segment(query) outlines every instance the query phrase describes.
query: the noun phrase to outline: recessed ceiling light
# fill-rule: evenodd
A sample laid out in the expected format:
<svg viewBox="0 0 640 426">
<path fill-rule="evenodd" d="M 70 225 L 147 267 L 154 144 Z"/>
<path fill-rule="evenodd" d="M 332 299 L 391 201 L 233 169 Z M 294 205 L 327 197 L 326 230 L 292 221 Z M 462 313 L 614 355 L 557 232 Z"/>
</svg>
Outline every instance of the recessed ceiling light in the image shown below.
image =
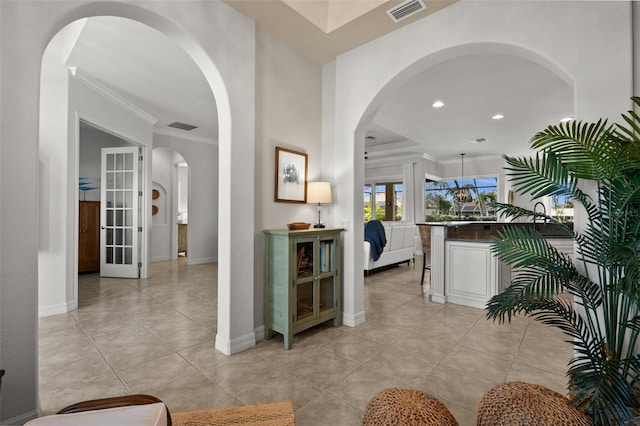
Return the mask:
<svg viewBox="0 0 640 426">
<path fill-rule="evenodd" d="M 499 120 L 505 117 L 504 116 L 504 115 L 498 113 L 493 116 L 492 117 L 493 120 Z"/>
<path fill-rule="evenodd" d="M 561 123 L 565 123 L 571 121 L 573 121 L 573 118 L 571 117 L 566 117 L 560 120 Z"/>
<path fill-rule="evenodd" d="M 436 108 L 440 108 L 444 106 L 444 102 L 443 102 L 439 100 L 437 101 L 435 101 L 432 105 L 432 107 Z"/>
</svg>

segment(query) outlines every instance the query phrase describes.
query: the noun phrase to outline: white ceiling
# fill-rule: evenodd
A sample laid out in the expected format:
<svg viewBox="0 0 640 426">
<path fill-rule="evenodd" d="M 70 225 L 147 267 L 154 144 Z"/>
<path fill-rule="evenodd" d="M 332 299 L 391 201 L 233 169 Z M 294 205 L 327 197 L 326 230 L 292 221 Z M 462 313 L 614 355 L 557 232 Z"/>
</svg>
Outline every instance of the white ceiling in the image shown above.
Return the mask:
<svg viewBox="0 0 640 426">
<path fill-rule="evenodd" d="M 573 114 L 573 91 L 565 81 L 536 63 L 513 55 L 483 53 L 458 57 L 436 65 L 413 78 L 388 98 L 373 119 L 375 125 L 367 134 L 377 138 L 367 143 L 368 160 L 389 156 L 388 147 L 402 144 L 407 154 L 423 153 L 439 162 L 459 158 L 459 153 L 467 153 L 467 158 L 505 154 L 519 154 L 527 151 L 528 141 L 536 132 Z M 440 108 L 433 108 L 432 104 L 439 99 L 446 104 Z M 497 121 L 491 118 L 498 113 L 505 117 Z M 470 141 L 483 138 L 487 141 L 478 144 Z M 415 146 L 413 152 L 408 146 Z"/>
<path fill-rule="evenodd" d="M 226 4 L 254 20 L 258 28 L 278 38 L 294 49 L 304 54 L 312 60 L 321 64 L 330 62 L 338 55 L 436 12 L 457 2 L 459 0 L 421 0 L 426 8 L 398 22 L 394 22 L 387 14 L 388 10 L 398 6 L 404 0 L 221 0 Z"/>
<path fill-rule="evenodd" d="M 368 164 L 374 164 L 380 159 L 399 159 L 421 155 L 440 161 L 449 161 L 459 158 L 460 152 L 468 153 L 468 158 L 505 153 L 518 153 L 526 150 L 527 142 L 534 132 L 573 113 L 573 94 L 571 88 L 557 76 L 533 62 L 514 56 L 484 53 L 455 58 L 431 67 L 408 82 L 388 98 L 374 118 L 367 135 L 377 138 L 367 140 Z M 169 39 L 155 30 L 133 21 L 112 17 L 94 17 L 87 20 L 69 57 L 68 65 L 80 68 L 158 119 L 155 131 L 164 132 L 170 131 L 211 141 L 217 140 L 217 114 L 212 93 L 202 74 L 190 58 Z M 313 59 L 315 50 L 332 51 L 334 56 L 342 50 L 365 42 L 344 32 L 338 36 L 345 39 L 339 48 L 324 49 L 291 45 Z M 199 126 L 191 132 L 168 129 L 167 124 L 179 121 Z M 320 31 L 310 20 L 302 19 L 294 24 L 298 31 Z M 325 35 L 328 45 L 333 43 L 339 29 Z M 276 18 L 270 17 L 268 22 L 258 22 L 259 28 L 270 28 Z M 261 8 L 268 4 L 283 6 L 279 0 L 261 0 Z M 431 105 L 436 100 L 445 101 L 445 107 L 434 109 Z M 470 139 L 487 138 L 487 143 L 471 144 Z M 497 113 L 503 113 L 504 119 L 497 121 L 490 118 Z M 275 22 L 280 29 L 291 29 L 287 23 Z M 292 28 L 287 39 L 300 39 Z M 228 2 L 246 6 L 254 1 Z M 428 2 L 444 7 L 452 2 Z"/>
<path fill-rule="evenodd" d="M 188 132 L 174 130 L 178 133 L 192 137 L 217 140 L 218 125 L 216 104 L 211 90 L 202 73 L 190 57 L 170 39 L 156 30 L 132 20 L 115 17 L 104 16 L 88 18 L 67 60 L 67 65 L 77 67 L 90 75 L 146 112 L 158 119 L 155 129 L 159 131 L 174 132 L 167 125 L 176 121 L 196 125 L 198 128 Z"/>
</svg>

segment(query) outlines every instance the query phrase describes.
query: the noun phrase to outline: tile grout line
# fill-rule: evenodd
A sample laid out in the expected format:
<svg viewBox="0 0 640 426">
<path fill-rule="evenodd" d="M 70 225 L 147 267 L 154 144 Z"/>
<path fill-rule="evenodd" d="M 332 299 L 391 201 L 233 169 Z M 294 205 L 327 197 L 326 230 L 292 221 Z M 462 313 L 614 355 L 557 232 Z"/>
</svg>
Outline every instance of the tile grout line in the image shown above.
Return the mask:
<svg viewBox="0 0 640 426">
<path fill-rule="evenodd" d="M 131 393 L 131 390 L 114 368 L 97 345 L 94 340 L 87 332 L 83 325 L 80 323 L 78 318 L 74 317 L 76 322 L 83 332 L 95 350 L 97 351 L 114 375 L 126 390 L 129 393 Z"/>
</svg>

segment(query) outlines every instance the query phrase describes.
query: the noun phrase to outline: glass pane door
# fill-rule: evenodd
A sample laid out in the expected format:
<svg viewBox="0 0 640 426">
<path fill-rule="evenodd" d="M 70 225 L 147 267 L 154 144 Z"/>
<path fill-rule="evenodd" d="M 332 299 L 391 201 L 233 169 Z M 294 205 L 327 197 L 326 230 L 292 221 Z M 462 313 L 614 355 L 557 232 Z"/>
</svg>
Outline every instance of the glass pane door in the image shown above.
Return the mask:
<svg viewBox="0 0 640 426">
<path fill-rule="evenodd" d="M 138 261 L 138 172 L 138 147 L 102 148 L 102 179 L 101 190 L 102 194 L 101 211 L 101 276 L 137 278 L 139 274 Z"/>
</svg>

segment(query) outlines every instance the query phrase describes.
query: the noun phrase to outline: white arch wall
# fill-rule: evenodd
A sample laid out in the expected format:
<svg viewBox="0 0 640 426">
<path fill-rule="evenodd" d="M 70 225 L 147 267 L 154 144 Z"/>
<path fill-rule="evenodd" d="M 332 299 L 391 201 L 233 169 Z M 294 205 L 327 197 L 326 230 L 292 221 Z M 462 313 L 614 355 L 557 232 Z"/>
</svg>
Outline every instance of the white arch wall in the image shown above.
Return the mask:
<svg viewBox="0 0 640 426">
<path fill-rule="evenodd" d="M 364 321 L 362 250 L 363 230 L 361 224 L 362 199 L 364 135 L 358 126 L 370 122 L 384 96 L 435 60 L 446 60 L 448 54 L 461 54 L 466 50 L 473 53 L 474 46 L 495 46 L 505 52 L 505 45 L 513 46 L 513 54 L 525 55 L 530 52 L 527 57 L 543 64 L 566 78 L 570 78 L 575 90 L 576 118 L 589 120 L 603 117 L 616 118 L 630 106 L 629 96 L 632 92 L 632 50 L 631 5 L 627 2 L 494 2 L 461 2 L 338 57 L 334 63 L 324 66 L 325 99 L 331 99 L 331 104 L 324 107 L 332 111 L 331 117 L 326 119 L 334 122 L 333 137 L 325 138 L 325 144 L 332 144 L 337 205 L 333 204 L 336 218 L 348 217 L 352 224 L 352 232 L 345 233 L 344 248 L 344 322 L 349 325 L 356 325 Z M 468 44 L 466 49 L 445 50 Z"/>
<path fill-rule="evenodd" d="M 202 69 L 216 97 L 220 120 L 220 189 L 219 230 L 220 262 L 219 273 L 220 303 L 216 347 L 228 355 L 254 345 L 253 316 L 253 269 L 245 266 L 253 263 L 254 183 L 253 168 L 245 165 L 254 163 L 254 116 L 246 111 L 254 111 L 255 49 L 255 27 L 253 22 L 219 2 L 132 1 L 126 4 L 111 2 L 86 2 L 77 0 L 49 2 L 0 2 L 0 35 L 2 40 L 0 56 L 1 129 L 0 140 L 0 341 L 0 366 L 7 371 L 3 379 L 0 421 L 8 419 L 16 423 L 35 415 L 37 403 L 37 323 L 38 129 L 38 109 L 40 94 L 40 71 L 42 55 L 48 42 L 57 31 L 74 20 L 91 15 L 113 15 L 132 18 L 161 30 L 185 49 Z M 242 259 L 231 258 L 231 252 L 245 253 Z M 180 13 L 175 12 L 179 3 Z"/>
<path fill-rule="evenodd" d="M 159 195 L 157 199 L 152 198 L 152 205 L 158 207 L 158 214 L 152 215 L 151 234 L 151 261 L 175 259 L 177 255 L 172 252 L 172 229 L 176 226 L 173 214 L 174 207 L 173 202 L 174 156 L 178 155 L 172 149 L 168 149 L 156 146 L 153 150 L 152 155 L 152 189 L 158 191 Z"/>
<path fill-rule="evenodd" d="M 190 171 L 189 180 L 189 247 L 188 260 L 189 264 L 196 264 L 218 261 L 218 175 L 218 145 L 193 141 L 186 139 L 155 133 L 154 138 L 154 154 L 157 148 L 166 148 L 179 154 L 187 162 Z M 176 218 L 170 218 L 168 226 L 175 226 Z"/>
<path fill-rule="evenodd" d="M 255 289 L 254 298 L 256 337 L 261 339 L 264 329 L 264 266 L 262 261 L 264 254 L 264 240 L 263 229 L 285 228 L 287 223 L 298 221 L 314 222 L 317 217 L 316 207 L 311 204 L 299 204 L 274 202 L 274 187 L 275 147 L 279 146 L 308 153 L 308 181 L 315 181 L 331 178 L 322 171 L 326 149 L 321 144 L 322 122 L 322 67 L 284 45 L 275 38 L 258 29 L 256 40 L 256 162 L 255 167 L 256 191 L 255 195 L 257 212 L 255 226 Z M 321 215 L 329 217 L 330 206 L 323 206 Z M 330 226 L 336 225 L 328 221 Z"/>
</svg>

